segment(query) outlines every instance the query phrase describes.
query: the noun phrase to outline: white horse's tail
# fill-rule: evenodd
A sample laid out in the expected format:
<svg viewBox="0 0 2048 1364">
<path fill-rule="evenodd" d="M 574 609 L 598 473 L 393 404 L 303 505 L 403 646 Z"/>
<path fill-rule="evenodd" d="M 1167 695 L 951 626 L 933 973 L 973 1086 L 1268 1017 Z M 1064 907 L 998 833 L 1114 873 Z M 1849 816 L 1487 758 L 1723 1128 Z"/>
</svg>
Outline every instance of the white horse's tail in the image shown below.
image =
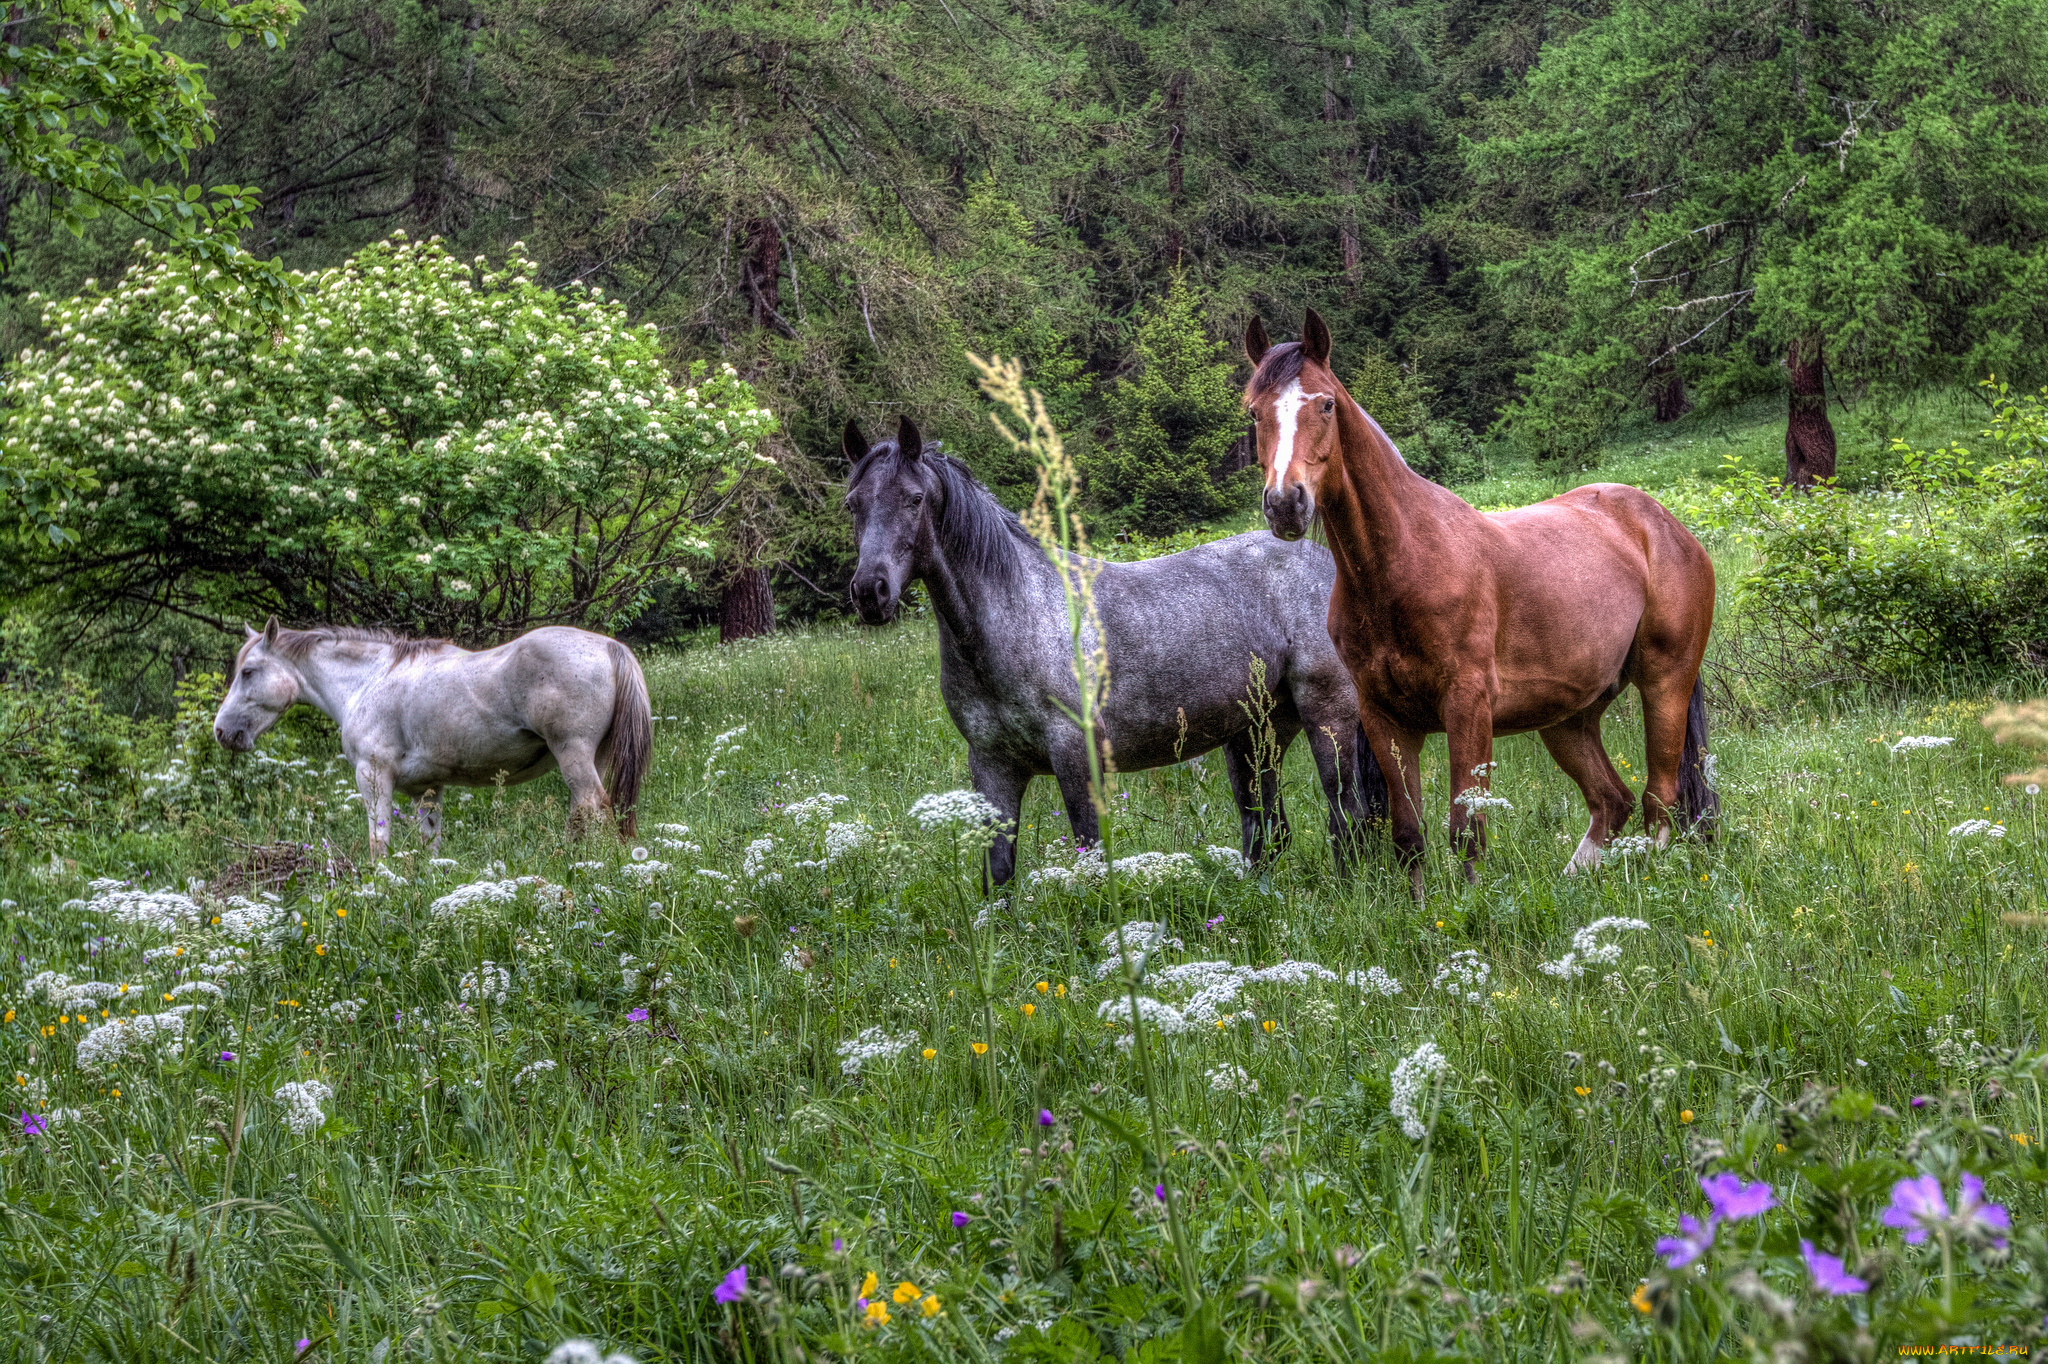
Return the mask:
<svg viewBox="0 0 2048 1364">
<path fill-rule="evenodd" d="M 616 641 L 608 641 L 614 676 L 614 699 L 610 724 L 600 748 L 609 755 L 608 792 L 621 834 L 631 838 L 637 831 L 637 803 L 642 781 L 651 760 L 651 706 L 642 670 L 630 649 Z"/>
</svg>

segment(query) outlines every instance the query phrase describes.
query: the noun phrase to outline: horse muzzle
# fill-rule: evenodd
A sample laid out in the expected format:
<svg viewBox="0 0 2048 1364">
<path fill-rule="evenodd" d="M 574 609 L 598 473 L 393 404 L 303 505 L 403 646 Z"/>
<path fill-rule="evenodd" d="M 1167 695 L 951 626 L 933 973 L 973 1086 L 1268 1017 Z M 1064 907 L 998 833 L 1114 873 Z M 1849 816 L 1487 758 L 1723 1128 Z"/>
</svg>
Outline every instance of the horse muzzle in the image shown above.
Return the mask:
<svg viewBox="0 0 2048 1364">
<path fill-rule="evenodd" d="M 1298 541 L 1307 534 L 1314 515 L 1314 500 L 1305 484 L 1297 482 L 1282 488 L 1268 488 L 1263 495 L 1263 510 L 1270 532 L 1284 541 Z"/>
<path fill-rule="evenodd" d="M 255 742 L 246 728 L 236 728 L 232 730 L 217 724 L 214 729 L 214 736 L 219 744 L 230 751 L 241 752 L 252 751 Z"/>
<path fill-rule="evenodd" d="M 851 596 L 857 612 L 864 623 L 871 625 L 882 625 L 893 619 L 900 596 L 884 574 L 856 575 L 851 586 Z"/>
</svg>

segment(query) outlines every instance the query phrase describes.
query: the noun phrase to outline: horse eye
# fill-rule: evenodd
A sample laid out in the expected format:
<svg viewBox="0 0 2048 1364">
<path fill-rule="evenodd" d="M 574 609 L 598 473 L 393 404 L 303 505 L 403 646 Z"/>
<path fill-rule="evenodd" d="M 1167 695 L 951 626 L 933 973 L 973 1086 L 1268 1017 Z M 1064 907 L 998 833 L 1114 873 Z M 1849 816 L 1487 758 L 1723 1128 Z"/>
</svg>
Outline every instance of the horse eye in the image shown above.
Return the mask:
<svg viewBox="0 0 2048 1364">
<path fill-rule="evenodd" d="M 1326 399 L 1321 410 L 1327 414 L 1334 410 L 1334 399 Z"/>
<path fill-rule="evenodd" d="M 921 505 L 925 496 L 923 492 L 912 492 L 909 497 L 909 503 L 913 506 Z"/>
<path fill-rule="evenodd" d="M 241 675 L 244 679 L 253 677 L 255 670 L 253 666 L 243 668 Z"/>
</svg>

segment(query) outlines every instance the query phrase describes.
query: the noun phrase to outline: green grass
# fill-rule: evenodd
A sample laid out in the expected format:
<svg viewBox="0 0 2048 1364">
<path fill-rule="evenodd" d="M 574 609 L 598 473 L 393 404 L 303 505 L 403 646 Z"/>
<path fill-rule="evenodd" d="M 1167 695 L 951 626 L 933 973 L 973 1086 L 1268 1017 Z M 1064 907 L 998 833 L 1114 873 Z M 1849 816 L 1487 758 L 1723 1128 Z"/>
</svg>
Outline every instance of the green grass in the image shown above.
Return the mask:
<svg viewBox="0 0 2048 1364">
<path fill-rule="evenodd" d="M 29 1359 L 290 1360 L 303 1337 L 327 1360 L 531 1360 L 582 1334 L 649 1360 L 844 1356 L 1177 1359 L 1192 1290 L 1218 1303 L 1229 1356 L 1571 1358 L 1605 1349 L 1702 1359 L 1719 1333 L 1703 1305 L 1665 1331 L 1628 1301 L 1678 1212 L 1700 1209 L 1689 1163 L 1703 1137 L 1814 1218 L 1822 1159 L 1772 1126 L 1808 1084 L 1850 1084 L 1904 1115 L 1911 1095 L 1957 1091 L 1944 1118 L 2042 1134 L 2037 1095 L 1988 1101 L 1965 1072 L 1938 1064 L 1928 1028 L 2012 1047 L 2036 1040 L 2043 1003 L 2039 804 L 1997 781 L 2014 756 L 1987 748 L 1970 703 L 1791 714 L 1715 737 L 1727 818 L 1719 840 L 1561 878 L 1585 819 L 1576 794 L 1530 738 L 1503 741 L 1495 789 L 1512 800 L 1475 887 L 1434 853 L 1428 906 L 1416 908 L 1383 850 L 1351 885 L 1334 880 L 1305 753 L 1286 773 L 1296 841 L 1266 884 L 1210 868 L 1147 897 L 1017 892 L 976 931 L 981 902 L 952 830 L 922 831 L 905 814 L 918 795 L 966 785 L 964 750 L 939 701 L 930 627 L 836 628 L 650 660 L 659 744 L 641 842 L 672 869 L 640 886 L 616 845 L 565 846 L 556 780 L 454 804 L 441 869 L 398 835 L 400 886 L 289 886 L 283 901 L 307 920 L 255 949 L 183 1050 L 89 1074 L 73 1062 L 80 1026 L 13 984 L 0 1046 L 46 1109 L 79 1109 L 44 1139 L 11 1138 L 0 1153 L 0 1327 Z M 248 843 L 321 837 L 358 852 L 363 835 L 330 769 L 76 835 L 56 865 L 11 853 L 1 880 L 19 980 L 46 968 L 123 983 L 154 1000 L 186 964 L 230 944 L 212 925 L 151 936 L 67 906 L 91 877 L 212 877 Z M 1393 999 L 1330 983 L 1249 985 L 1246 1023 L 1149 1040 L 1150 1080 L 1096 1012 L 1124 987 L 1095 980 L 1103 937 L 1125 919 L 1162 919 L 1187 946 L 1160 959 L 1385 969 L 1406 987 Z M 1236 842 L 1220 761 L 1125 776 L 1112 803 L 1116 855 Z M 1429 1141 L 1411 1142 L 1388 1112 L 1390 1070 L 1426 1040 L 1451 1060 Z M 817 847 L 776 808 L 819 791 L 848 796 L 833 817 L 868 824 L 876 841 L 826 872 L 797 870 Z M 1582 925 L 1611 914 L 1643 919 L 1615 966 L 1568 983 L 1540 972 Z M 2038 1148 L 1997 1141 L 1977 1161 L 2023 1228 L 2042 1223 Z M 891 1303 L 892 1325 L 862 1329 L 851 1303 L 866 1272 L 940 1296 L 939 1317 Z M 431 902 L 497 864 L 550 884 L 441 918 Z M 1024 810 L 1025 871 L 1059 860 L 1064 819 L 1044 782 Z M 300 1078 L 332 1086 L 323 1129 L 293 1134 L 271 1094 Z M 1908 1117 L 1829 1138 L 1828 1161 L 1899 1153 L 1914 1127 Z M 1191 1263 L 1183 1272 L 1149 1189 L 1155 1116 Z M 1476 1007 L 1429 988 L 1452 953 L 1472 950 L 1492 971 Z M 875 1026 L 916 1046 L 848 1077 L 836 1048 Z M 461 1008 L 462 977 L 489 961 L 513 966 L 506 1000 Z M 774 1301 L 715 1306 L 712 1288 L 742 1261 Z M 1628 704 L 1617 706 L 1610 747 L 1640 774 L 1640 734 Z M 766 835 L 780 883 L 745 885 L 745 850 Z M 1909 732 L 1955 735 L 1952 748 L 1894 756 L 1881 742 Z M 1447 801 L 1440 742 L 1425 757 L 1433 822 Z M 741 740 L 703 782 L 709 738 L 744 723 Z M 2002 819 L 2004 840 L 1949 838 L 1965 817 Z M 1240 1065 L 1258 1092 L 1219 1093 L 1208 1073 Z M 1892 1283 L 1918 1286 L 1923 1260 L 1888 1252 Z M 1878 1324 L 1879 1343 L 1924 1336 L 1903 1318 Z M 353 1024 L 326 1007 L 363 999 Z M 145 945 L 185 949 L 146 966 Z"/>
</svg>

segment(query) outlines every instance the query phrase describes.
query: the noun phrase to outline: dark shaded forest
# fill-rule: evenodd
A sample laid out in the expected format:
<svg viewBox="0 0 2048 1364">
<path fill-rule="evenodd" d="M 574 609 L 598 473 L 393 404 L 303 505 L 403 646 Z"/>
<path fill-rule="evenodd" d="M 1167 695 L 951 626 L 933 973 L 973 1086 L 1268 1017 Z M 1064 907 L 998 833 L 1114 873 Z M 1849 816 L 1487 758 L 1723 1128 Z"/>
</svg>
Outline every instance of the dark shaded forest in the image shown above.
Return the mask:
<svg viewBox="0 0 2048 1364">
<path fill-rule="evenodd" d="M 774 568 L 786 607 L 803 613 L 835 593 L 837 433 L 849 416 L 876 430 L 907 410 L 1014 502 L 1029 478 L 988 430 L 965 353 L 1019 354 L 1071 433 L 1104 524 L 1166 533 L 1235 505 L 1237 334 L 1255 311 L 1288 336 L 1309 304 L 1329 319 L 1365 392 L 1392 395 L 1389 425 L 1427 471 L 1449 480 L 1476 445 L 1497 442 L 1564 469 L 1588 467 L 1617 424 L 1778 393 L 1788 403 L 1788 469 L 1810 480 L 1833 468 L 1824 402 L 1877 402 L 1994 373 L 2037 383 L 2045 327 L 2048 40 L 2039 2 L 1784 0 L 1780 3 L 1274 0 L 912 0 L 898 4 L 634 0 L 314 0 L 283 50 L 219 47 L 196 25 L 169 40 L 206 66 L 217 139 L 191 157 L 192 179 L 259 187 L 263 199 L 243 245 L 295 268 L 325 267 L 397 229 L 495 258 L 519 241 L 555 283 L 594 286 L 658 327 L 673 357 L 730 360 L 779 416 L 778 471 L 745 490 L 729 513 L 722 581 Z M 55 231 L 31 184 L 12 190 L 3 326 L 12 351 L 34 336 L 33 291 L 68 293 L 123 270 L 135 225 L 103 217 L 80 238 Z"/>
</svg>

